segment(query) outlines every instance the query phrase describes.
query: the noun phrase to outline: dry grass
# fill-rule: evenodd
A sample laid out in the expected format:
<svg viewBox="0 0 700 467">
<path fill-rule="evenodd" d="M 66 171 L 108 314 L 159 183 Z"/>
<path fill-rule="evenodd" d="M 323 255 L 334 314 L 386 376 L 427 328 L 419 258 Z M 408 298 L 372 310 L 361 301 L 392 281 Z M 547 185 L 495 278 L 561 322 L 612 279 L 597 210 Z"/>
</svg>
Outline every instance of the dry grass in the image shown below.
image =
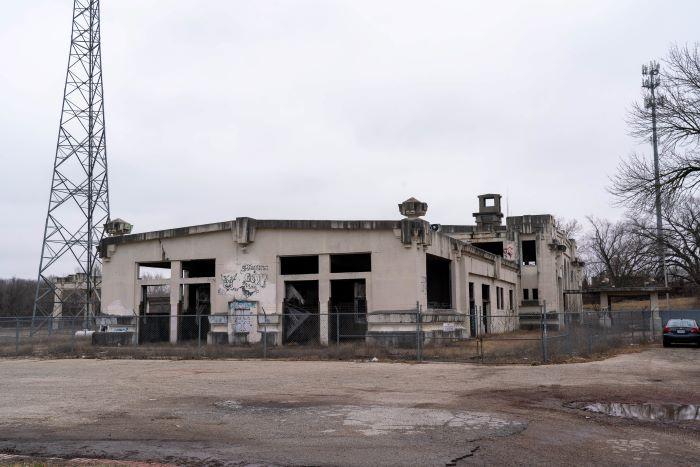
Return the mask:
<svg viewBox="0 0 700 467">
<path fill-rule="evenodd" d="M 354 341 L 326 346 L 314 345 L 292 345 L 264 347 L 260 344 L 242 345 L 199 345 L 195 342 L 173 345 L 165 343 L 110 347 L 92 345 L 91 340 L 63 334 L 55 334 L 51 336 L 34 337 L 22 336 L 18 347 L 13 340 L 0 339 L 0 356 L 12 357 L 125 359 L 164 359 L 177 360 L 200 359 L 257 359 L 264 358 L 286 360 L 369 360 L 376 358 L 385 361 L 415 361 L 419 355 L 416 349 Z M 543 349 L 540 331 L 519 330 L 511 333 L 489 335 L 481 339 L 437 339 L 423 345 L 421 350 L 423 360 L 521 364 L 538 364 L 543 362 Z M 573 327 L 567 331 L 550 331 L 547 343 L 548 362 L 564 362 L 597 359 L 627 350 L 632 345 L 648 342 L 649 336 L 638 331 L 633 335 L 628 332 L 617 334 L 606 330 L 581 327 Z"/>
</svg>

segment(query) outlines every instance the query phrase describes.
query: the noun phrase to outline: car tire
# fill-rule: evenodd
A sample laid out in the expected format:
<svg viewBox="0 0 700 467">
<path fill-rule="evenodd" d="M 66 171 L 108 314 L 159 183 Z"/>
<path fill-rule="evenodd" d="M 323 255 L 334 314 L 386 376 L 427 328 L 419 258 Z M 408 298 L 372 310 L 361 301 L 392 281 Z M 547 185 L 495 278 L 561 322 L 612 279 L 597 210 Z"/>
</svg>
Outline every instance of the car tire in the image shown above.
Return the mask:
<svg viewBox="0 0 700 467">
<path fill-rule="evenodd" d="M 666 339 L 663 339 L 663 344 L 662 342 L 663 347 L 668 347 L 670 346 L 670 342 Z"/>
</svg>

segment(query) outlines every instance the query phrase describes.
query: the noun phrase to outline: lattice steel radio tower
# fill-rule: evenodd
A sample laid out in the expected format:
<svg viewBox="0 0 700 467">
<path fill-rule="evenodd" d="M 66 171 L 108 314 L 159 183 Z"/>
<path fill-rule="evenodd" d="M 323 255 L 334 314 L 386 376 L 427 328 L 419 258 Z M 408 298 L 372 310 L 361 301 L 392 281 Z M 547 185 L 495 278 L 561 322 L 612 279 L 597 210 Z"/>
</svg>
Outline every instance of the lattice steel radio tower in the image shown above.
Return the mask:
<svg viewBox="0 0 700 467">
<path fill-rule="evenodd" d="M 82 316 L 89 321 L 98 309 L 100 300 L 101 264 L 96 248 L 103 235 L 103 226 L 109 219 L 109 205 L 100 30 L 100 0 L 74 0 L 71 41 L 57 145 L 33 313 L 33 325 L 35 329 L 45 324 L 50 317 Z M 59 281 L 58 276 L 75 275 Z"/>
</svg>

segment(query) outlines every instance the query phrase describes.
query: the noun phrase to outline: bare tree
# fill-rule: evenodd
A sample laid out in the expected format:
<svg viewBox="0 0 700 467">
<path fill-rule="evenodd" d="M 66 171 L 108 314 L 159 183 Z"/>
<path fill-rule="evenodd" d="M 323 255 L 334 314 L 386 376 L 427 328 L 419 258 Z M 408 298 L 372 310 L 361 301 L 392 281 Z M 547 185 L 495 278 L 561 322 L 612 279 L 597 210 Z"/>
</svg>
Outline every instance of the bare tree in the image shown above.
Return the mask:
<svg viewBox="0 0 700 467">
<path fill-rule="evenodd" d="M 555 224 L 556 228 L 564 234 L 567 238 L 576 240 L 581 234 L 583 230 L 582 224 L 576 219 L 566 219 L 562 217 L 555 217 Z"/>
<path fill-rule="evenodd" d="M 592 280 L 599 279 L 611 286 L 624 286 L 641 285 L 647 282 L 656 265 L 656 259 L 653 242 L 642 236 L 636 234 L 630 223 L 622 221 L 614 223 L 606 219 L 587 217 L 591 229 L 585 237 L 581 249 L 586 262 L 587 274 Z"/>
<path fill-rule="evenodd" d="M 692 46 L 673 46 L 663 64 L 661 75 L 661 92 L 665 100 L 664 104 L 657 107 L 657 129 L 661 145 L 660 152 L 660 178 L 661 188 L 665 198 L 679 197 L 696 190 L 700 184 L 700 43 Z M 633 154 L 630 158 L 621 163 L 616 176 L 612 178 L 610 190 L 620 203 L 638 211 L 648 210 L 649 206 L 653 206 L 655 195 L 655 182 L 653 161 L 638 154 Z M 632 135 L 646 141 L 651 136 L 651 110 L 641 102 L 634 105 L 628 120 Z"/>
<path fill-rule="evenodd" d="M 663 225 L 661 242 L 666 252 L 666 259 L 670 277 L 677 280 L 687 281 L 700 286 L 700 199 L 693 197 L 685 197 L 672 203 L 665 203 L 662 211 Z M 630 222 L 636 234 L 650 241 L 654 242 L 658 241 L 655 220 L 650 217 L 633 217 Z"/>
</svg>

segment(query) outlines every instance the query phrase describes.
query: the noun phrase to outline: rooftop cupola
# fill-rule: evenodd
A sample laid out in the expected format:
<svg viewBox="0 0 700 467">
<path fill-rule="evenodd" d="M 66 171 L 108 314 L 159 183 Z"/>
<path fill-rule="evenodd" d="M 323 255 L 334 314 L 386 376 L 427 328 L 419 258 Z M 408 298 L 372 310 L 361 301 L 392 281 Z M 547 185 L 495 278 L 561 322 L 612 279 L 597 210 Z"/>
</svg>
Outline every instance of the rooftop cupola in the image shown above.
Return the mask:
<svg viewBox="0 0 700 467">
<path fill-rule="evenodd" d="M 428 207 L 427 203 L 420 201 L 413 197 L 412 197 L 399 204 L 400 213 L 404 216 L 408 218 L 419 218 L 423 216 L 427 213 Z"/>
<path fill-rule="evenodd" d="M 493 230 L 497 227 L 501 226 L 503 215 L 501 208 L 501 194 L 484 194 L 478 196 L 479 200 L 479 212 L 473 214 L 476 220 L 477 230 L 484 231 L 489 231 Z"/>
</svg>

